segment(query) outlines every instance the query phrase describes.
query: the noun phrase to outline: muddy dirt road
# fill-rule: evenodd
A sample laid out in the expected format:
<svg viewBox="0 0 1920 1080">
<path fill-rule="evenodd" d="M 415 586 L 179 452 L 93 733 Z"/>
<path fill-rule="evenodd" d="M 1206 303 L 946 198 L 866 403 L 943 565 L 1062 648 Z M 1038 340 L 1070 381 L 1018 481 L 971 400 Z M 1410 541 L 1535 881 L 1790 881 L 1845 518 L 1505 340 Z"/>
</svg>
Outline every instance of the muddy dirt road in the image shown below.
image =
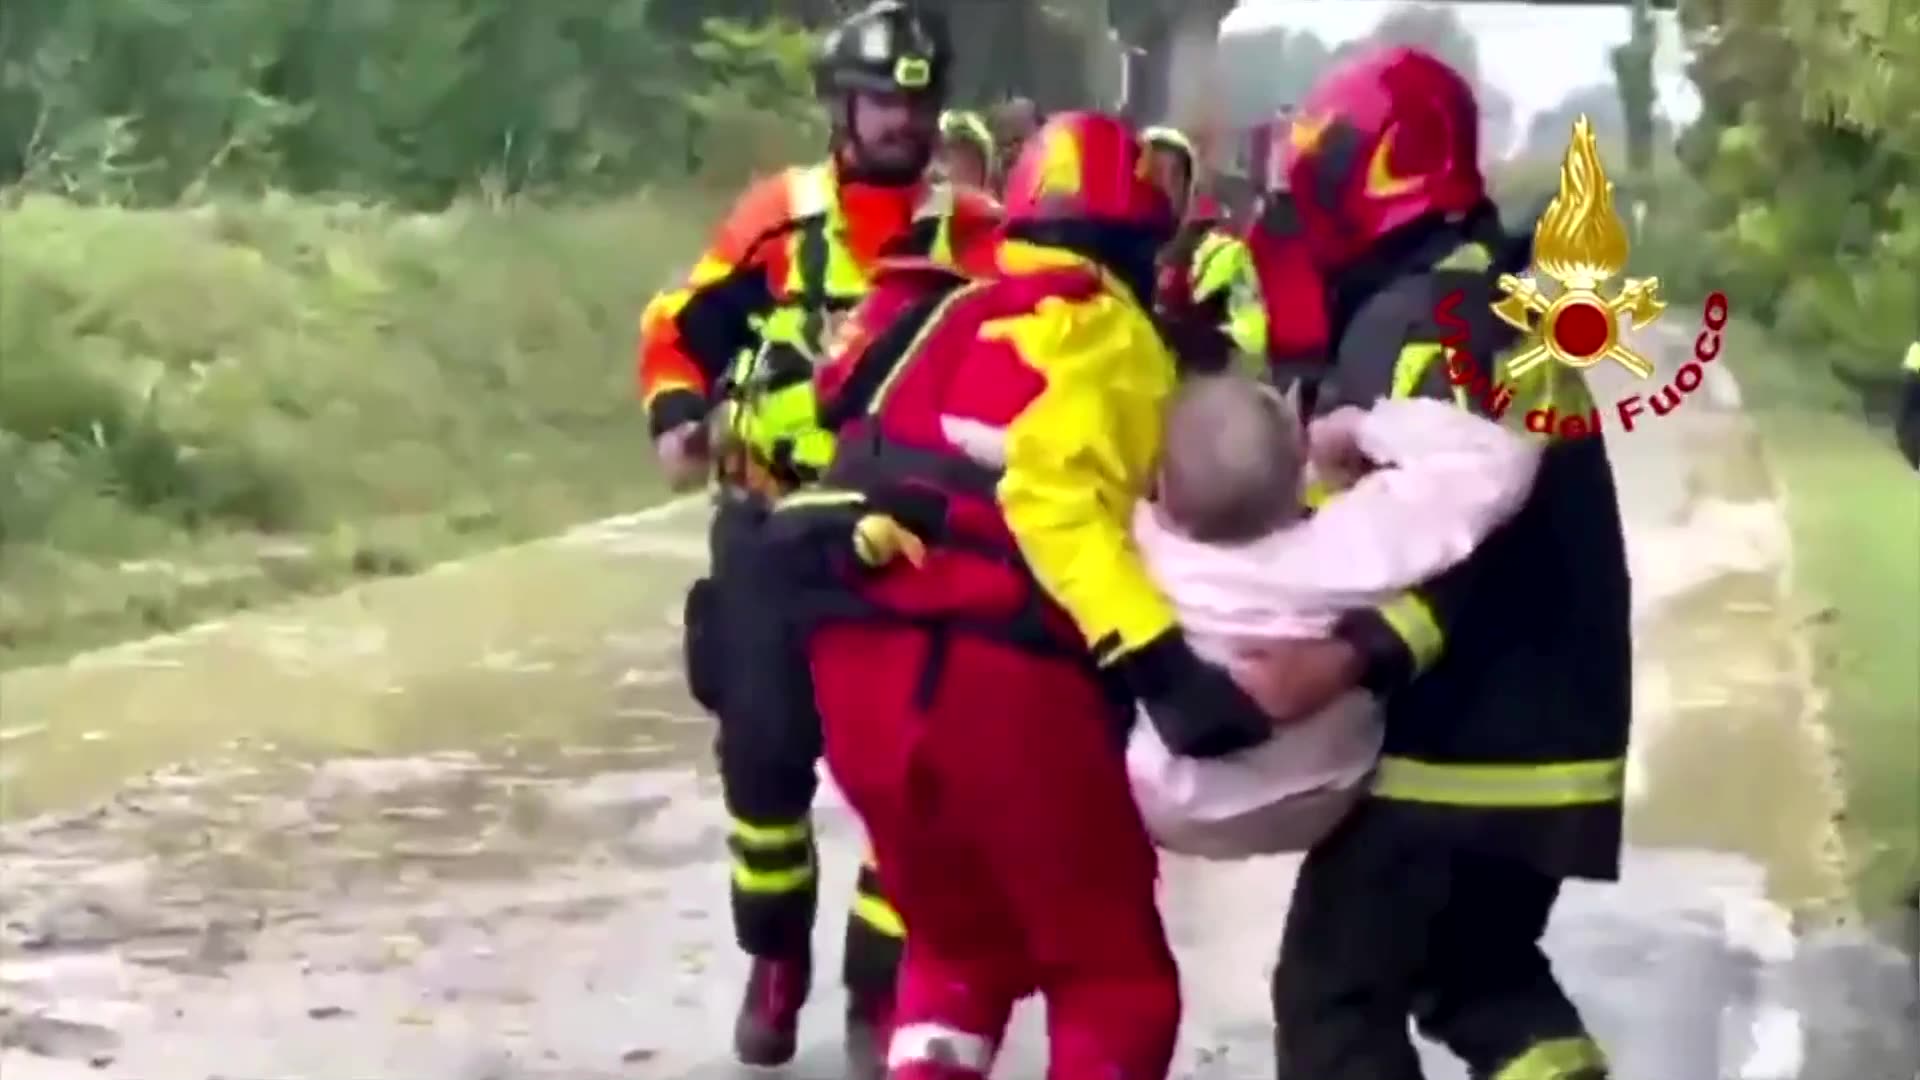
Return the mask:
<svg viewBox="0 0 1920 1080">
<path fill-rule="evenodd" d="M 679 690 L 676 617 L 681 587 L 702 561 L 701 507 L 683 504 L 595 526 L 552 541 L 0 680 L 0 775 L 7 807 L 1 834 L 0 1072 L 9 1080 L 108 1077 L 149 1080 L 675 1078 L 734 1076 L 724 1052 L 742 966 L 724 914 L 723 821 L 706 755 L 711 729 Z M 1838 805 L 1801 644 L 1781 602 L 1786 536 L 1730 383 L 1715 382 L 1633 435 L 1610 432 L 1631 517 L 1640 643 L 1632 853 L 1622 885 L 1573 889 L 1551 934 L 1556 959 L 1627 1080 L 1914 1080 L 1914 969 L 1902 954 L 1842 925 L 1831 818 Z M 1292 866 L 1273 860 L 1233 866 L 1170 862 L 1165 900 L 1188 976 L 1189 1011 L 1179 1069 L 1196 1078 L 1268 1075 L 1265 982 Z M 809 1009 L 799 1080 L 837 1076 L 837 1000 L 824 986 Z M 826 913 L 851 885 L 858 833 L 829 800 Z M 1007 1054 L 1006 1076 L 1040 1074 L 1031 1014 Z M 838 918 L 822 914 L 822 971 L 836 970 Z M 1437 1052 L 1434 1077 L 1461 1075 Z"/>
</svg>

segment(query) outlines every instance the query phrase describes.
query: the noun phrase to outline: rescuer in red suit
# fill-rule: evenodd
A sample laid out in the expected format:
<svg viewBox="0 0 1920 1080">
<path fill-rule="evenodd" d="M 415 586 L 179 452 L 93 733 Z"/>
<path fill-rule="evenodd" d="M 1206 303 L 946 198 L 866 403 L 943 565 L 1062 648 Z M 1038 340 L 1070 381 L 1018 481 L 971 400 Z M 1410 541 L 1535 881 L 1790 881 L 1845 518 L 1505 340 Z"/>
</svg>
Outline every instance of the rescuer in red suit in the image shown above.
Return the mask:
<svg viewBox="0 0 1920 1080">
<path fill-rule="evenodd" d="M 930 265 L 895 269 L 856 311 L 819 383 L 823 422 L 839 427 L 838 453 L 821 489 L 789 497 L 775 514 L 778 530 L 826 540 L 787 557 L 807 596 L 778 598 L 812 623 L 809 650 L 831 771 L 868 828 L 885 884 L 909 928 L 888 1064 L 894 1080 L 953 1080 L 986 1076 L 1014 1001 L 1036 991 L 1046 1000 L 1053 1080 L 1164 1080 L 1180 1011 L 1177 975 L 1155 902 L 1156 858 L 1129 791 L 1121 745 L 1136 700 L 1173 748 L 1196 757 L 1227 753 L 1266 738 L 1273 723 L 1230 673 L 1196 658 L 1130 542 L 1130 515 L 1149 487 L 1177 367 L 1149 315 L 1155 254 L 1176 225 L 1166 198 L 1150 179 L 1140 142 L 1120 120 L 1073 112 L 1048 121 L 1011 173 L 998 275 L 975 281 Z"/>
</svg>

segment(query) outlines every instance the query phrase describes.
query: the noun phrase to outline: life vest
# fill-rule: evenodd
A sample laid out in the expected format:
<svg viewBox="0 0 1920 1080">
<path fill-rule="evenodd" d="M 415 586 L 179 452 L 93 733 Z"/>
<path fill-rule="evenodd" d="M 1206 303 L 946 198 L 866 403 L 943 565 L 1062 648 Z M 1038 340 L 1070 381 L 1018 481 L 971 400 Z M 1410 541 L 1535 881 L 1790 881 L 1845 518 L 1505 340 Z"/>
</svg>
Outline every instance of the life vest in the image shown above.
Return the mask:
<svg viewBox="0 0 1920 1080">
<path fill-rule="evenodd" d="M 994 494 L 1004 469 L 1006 429 L 1044 389 L 1044 381 L 1008 342 L 981 339 L 984 324 L 1033 310 L 1044 299 L 1089 297 L 1104 286 L 1092 271 L 1068 268 L 969 283 L 955 273 L 927 284 L 927 299 L 906 317 L 914 326 L 893 328 L 857 359 L 829 413 L 840 422 L 837 451 L 818 492 L 804 492 L 789 501 L 832 500 L 838 492 L 855 493 L 883 506 L 888 494 L 909 490 L 938 502 L 942 524 L 927 540 L 927 560 L 918 568 L 901 562 L 841 579 L 830 589 L 809 594 L 798 613 L 804 622 L 843 620 L 889 622 L 920 627 L 942 642 L 949 633 L 977 634 L 1024 650 L 1090 664 L 1086 643 L 1066 613 L 1043 592 L 1026 567 Z M 929 662 L 929 681 L 937 676 L 938 656 Z"/>
<path fill-rule="evenodd" d="M 790 219 L 769 241 L 788 245 L 785 280 L 774 283 L 776 306 L 752 321 L 760 345 L 739 355 L 724 381 L 721 420 L 730 436 L 772 466 L 803 476 L 816 474 L 832 459 L 834 438 L 818 424 L 812 377 L 838 320 L 864 297 L 870 286 L 869 274 L 841 239 L 846 229 L 832 167 L 824 163 L 788 172 Z M 943 263 L 952 263 L 951 222 L 954 203 L 953 189 L 944 184 L 931 184 L 915 208 L 910 229 L 896 247 L 903 254 L 921 255 Z"/>
</svg>

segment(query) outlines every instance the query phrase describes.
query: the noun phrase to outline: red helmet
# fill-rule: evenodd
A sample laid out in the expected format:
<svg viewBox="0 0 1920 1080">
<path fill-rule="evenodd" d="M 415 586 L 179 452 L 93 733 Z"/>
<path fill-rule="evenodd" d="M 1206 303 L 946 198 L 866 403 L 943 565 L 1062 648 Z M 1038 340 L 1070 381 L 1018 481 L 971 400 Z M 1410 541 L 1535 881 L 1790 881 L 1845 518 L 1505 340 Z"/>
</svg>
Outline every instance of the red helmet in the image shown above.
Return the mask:
<svg viewBox="0 0 1920 1080">
<path fill-rule="evenodd" d="M 1292 122 L 1287 151 L 1287 178 L 1296 197 L 1306 237 L 1318 263 L 1336 269 L 1356 261 L 1382 237 L 1429 214 L 1465 214 L 1487 198 L 1478 155 L 1479 108 L 1471 87 L 1458 73 L 1428 53 L 1406 47 L 1387 47 L 1362 52 L 1319 79 Z"/>
<path fill-rule="evenodd" d="M 1008 227 L 1048 222 L 1075 221 L 1168 234 L 1175 228 L 1171 203 L 1153 180 L 1143 142 L 1123 120 L 1095 112 L 1069 112 L 1054 115 L 1028 140 L 1008 174 L 1005 196 L 1005 221 Z"/>
</svg>

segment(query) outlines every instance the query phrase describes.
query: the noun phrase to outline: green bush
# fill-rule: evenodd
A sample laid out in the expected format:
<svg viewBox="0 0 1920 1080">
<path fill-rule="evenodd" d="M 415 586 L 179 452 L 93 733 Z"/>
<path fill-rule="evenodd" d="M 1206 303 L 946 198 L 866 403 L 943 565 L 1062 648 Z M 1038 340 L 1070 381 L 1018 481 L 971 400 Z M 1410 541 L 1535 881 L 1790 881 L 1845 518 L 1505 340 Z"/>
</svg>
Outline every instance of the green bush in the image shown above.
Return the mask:
<svg viewBox="0 0 1920 1080">
<path fill-rule="evenodd" d="M 262 596 L 414 567 L 449 553 L 551 531 L 578 520 L 631 507 L 655 494 L 630 368 L 635 320 L 647 296 L 681 266 L 720 207 L 704 195 L 655 193 L 588 208 L 464 205 L 437 216 L 278 199 L 175 211 L 91 208 L 36 195 L 0 213 L 7 254 L 0 266 L 0 434 L 0 662 L 14 662 L 143 627 L 166 626 Z"/>
<path fill-rule="evenodd" d="M 407 0 L 294 0 L 265 4 L 244 0 L 10 0 L 0 11 L 0 187 L 13 185 L 91 202 L 165 204 L 223 193 L 347 194 L 421 208 L 440 208 L 462 193 L 616 195 L 643 181 L 680 178 L 740 146 L 742 115 L 764 118 L 763 131 L 818 132 L 806 70 L 812 38 L 795 24 L 706 18 L 691 24 L 669 5 L 643 0 Z"/>
</svg>

